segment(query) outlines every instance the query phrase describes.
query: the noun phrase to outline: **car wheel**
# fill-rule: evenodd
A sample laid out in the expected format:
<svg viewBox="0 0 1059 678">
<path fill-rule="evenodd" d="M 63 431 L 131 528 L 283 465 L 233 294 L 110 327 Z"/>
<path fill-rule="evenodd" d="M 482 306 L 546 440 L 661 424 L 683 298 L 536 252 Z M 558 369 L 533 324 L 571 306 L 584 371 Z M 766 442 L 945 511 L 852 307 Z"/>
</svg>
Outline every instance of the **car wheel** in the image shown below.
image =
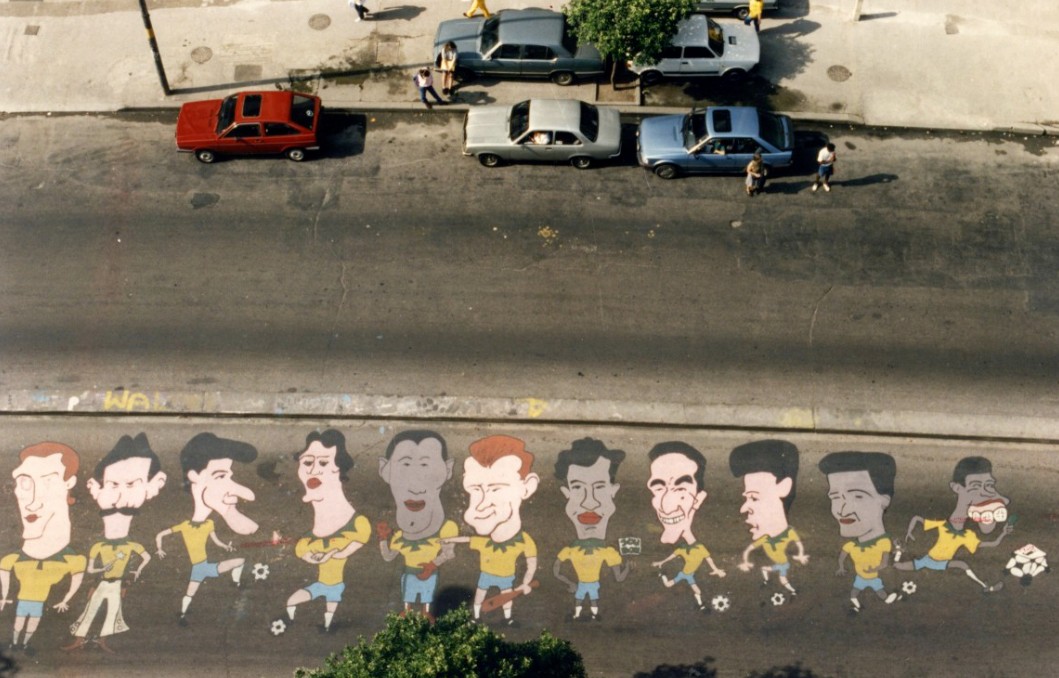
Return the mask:
<svg viewBox="0 0 1059 678">
<path fill-rule="evenodd" d="M 733 69 L 725 72 L 722 76 L 723 80 L 728 83 L 735 83 L 742 82 L 746 77 L 746 71 L 739 69 Z"/>
<path fill-rule="evenodd" d="M 660 82 L 664 78 L 660 72 L 651 70 L 645 72 L 640 75 L 640 81 L 643 86 L 651 86 Z"/>
<path fill-rule="evenodd" d="M 654 173 L 660 178 L 667 180 L 673 179 L 679 176 L 679 170 L 675 165 L 669 164 L 663 164 L 654 168 Z"/>
<path fill-rule="evenodd" d="M 216 158 L 216 154 L 211 150 L 205 149 L 201 149 L 194 152 L 196 159 L 203 163 L 208 164 L 215 162 Z"/>
<path fill-rule="evenodd" d="M 574 77 L 573 73 L 566 71 L 552 73 L 551 78 L 552 82 L 561 86 L 568 86 L 574 83 Z"/>
<path fill-rule="evenodd" d="M 286 153 L 288 159 L 295 162 L 300 162 L 304 160 L 306 156 L 305 150 L 300 148 L 291 148 Z"/>
<path fill-rule="evenodd" d="M 570 162 L 572 166 L 578 169 L 586 169 L 590 168 L 593 164 L 592 158 L 584 156 L 578 156 L 571 158 Z"/>
<path fill-rule="evenodd" d="M 499 165 L 501 160 L 499 156 L 489 153 L 483 153 L 478 156 L 479 161 L 483 166 L 490 167 L 496 167 Z"/>
<path fill-rule="evenodd" d="M 461 68 L 459 67 L 455 70 L 454 75 L 455 79 L 460 82 L 472 82 L 476 77 L 474 72 L 466 68 Z"/>
<path fill-rule="evenodd" d="M 734 12 L 735 16 L 739 19 L 745 21 L 748 15 L 749 15 L 749 11 L 748 7 L 737 8 Z"/>
</svg>

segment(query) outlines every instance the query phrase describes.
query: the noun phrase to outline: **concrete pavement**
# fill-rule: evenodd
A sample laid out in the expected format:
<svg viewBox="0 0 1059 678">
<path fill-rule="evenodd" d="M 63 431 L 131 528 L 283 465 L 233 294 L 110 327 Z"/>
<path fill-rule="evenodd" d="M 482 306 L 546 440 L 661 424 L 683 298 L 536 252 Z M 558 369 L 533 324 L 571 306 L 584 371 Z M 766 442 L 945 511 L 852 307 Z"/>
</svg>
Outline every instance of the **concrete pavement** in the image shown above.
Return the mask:
<svg viewBox="0 0 1059 678">
<path fill-rule="evenodd" d="M 207 1 L 165 0 L 148 3 L 166 74 L 175 94 L 163 96 L 136 3 L 107 0 L 27 0 L 0 4 L 0 32 L 7 37 L 0 74 L 0 110 L 7 112 L 96 111 L 176 106 L 185 101 L 251 87 L 295 86 L 319 93 L 331 107 L 382 109 L 419 106 L 410 82 L 412 70 L 429 62 L 434 31 L 440 20 L 458 16 L 467 6 L 459 0 L 433 0 L 419 4 L 392 1 L 372 2 L 373 20 L 361 22 L 341 0 L 268 1 L 264 0 Z M 861 0 L 859 21 L 853 20 L 858 4 L 853 0 L 789 0 L 763 22 L 761 75 L 777 89 L 773 107 L 805 117 L 860 122 L 871 125 L 985 130 L 1004 129 L 1033 134 L 1059 131 L 1059 65 L 1046 56 L 1059 53 L 1059 6 L 1048 0 L 1022 2 L 1018 12 L 1004 12 L 985 0 Z M 606 84 L 586 83 L 568 89 L 545 83 L 485 81 L 464 88 L 461 106 L 540 96 L 575 97 L 632 107 L 658 102 L 634 88 L 615 92 Z M 558 9 L 562 3 L 490 0 L 492 11 L 538 4 Z M 691 100 L 664 102 L 683 109 Z"/>
</svg>

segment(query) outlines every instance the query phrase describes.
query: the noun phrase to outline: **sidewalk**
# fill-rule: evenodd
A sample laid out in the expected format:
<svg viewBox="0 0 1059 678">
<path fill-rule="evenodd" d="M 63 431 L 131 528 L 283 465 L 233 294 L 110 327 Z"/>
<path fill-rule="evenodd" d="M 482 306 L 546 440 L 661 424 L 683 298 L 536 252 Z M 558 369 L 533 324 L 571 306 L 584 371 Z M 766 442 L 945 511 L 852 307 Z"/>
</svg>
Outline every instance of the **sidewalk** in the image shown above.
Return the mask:
<svg viewBox="0 0 1059 678">
<path fill-rule="evenodd" d="M 164 0 L 148 4 L 165 71 L 175 95 L 163 96 L 137 4 L 97 0 L 10 0 L 0 5 L 0 31 L 7 37 L 0 74 L 0 112 L 81 112 L 176 106 L 185 101 L 252 87 L 295 87 L 320 94 L 328 106 L 383 109 L 419 107 L 410 79 L 414 69 L 429 63 L 434 32 L 440 20 L 456 17 L 469 6 L 460 0 L 425 0 L 421 5 L 388 0 L 369 2 L 374 20 L 360 22 L 342 0 L 235 0 L 231 2 Z M 863 0 L 860 21 L 853 21 L 854 0 L 789 0 L 763 23 L 761 75 L 779 89 L 778 108 L 805 117 L 860 122 L 872 125 L 984 130 L 1003 129 L 1030 134 L 1059 133 L 1059 62 L 1047 57 L 1059 53 L 1059 5 L 1049 0 L 1028 0 L 1013 14 L 983 0 Z M 537 82 L 483 81 L 462 88 L 463 105 L 516 101 L 528 96 L 597 99 L 634 108 L 640 105 L 638 89 L 600 95 L 607 82 L 563 87 Z M 489 0 L 492 11 L 535 5 L 558 9 L 562 3 Z"/>
</svg>

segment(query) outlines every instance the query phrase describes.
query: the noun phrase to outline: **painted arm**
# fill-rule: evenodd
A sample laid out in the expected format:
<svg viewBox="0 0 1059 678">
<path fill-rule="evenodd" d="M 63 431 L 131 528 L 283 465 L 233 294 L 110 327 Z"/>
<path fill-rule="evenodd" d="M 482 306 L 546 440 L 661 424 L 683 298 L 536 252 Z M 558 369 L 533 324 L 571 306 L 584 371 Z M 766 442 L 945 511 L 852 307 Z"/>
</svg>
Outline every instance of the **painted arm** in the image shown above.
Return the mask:
<svg viewBox="0 0 1059 678">
<path fill-rule="evenodd" d="M 752 542 L 744 551 L 742 554 L 742 560 L 738 566 L 741 571 L 750 572 L 753 566 L 749 559 L 750 554 L 754 551 L 755 547 Z"/>
<path fill-rule="evenodd" d="M 809 556 L 806 554 L 804 544 L 800 539 L 794 543 L 795 545 L 797 553 L 791 557 L 795 561 L 803 565 L 807 565 L 809 561 Z"/>
<path fill-rule="evenodd" d="M 561 562 L 558 558 L 554 561 L 553 568 L 553 576 L 565 584 L 570 593 L 576 592 L 577 584 L 565 576 L 561 572 Z"/>
<path fill-rule="evenodd" d="M 396 558 L 399 554 L 399 552 L 390 548 L 388 541 L 384 539 L 380 539 L 379 542 L 380 553 L 385 562 L 390 562 Z"/>
<path fill-rule="evenodd" d="M 524 595 L 529 595 L 533 590 L 529 583 L 533 581 L 537 568 L 538 558 L 535 556 L 531 557 L 526 557 L 526 571 L 522 585 L 517 589 Z"/>
<path fill-rule="evenodd" d="M 707 557 L 706 560 L 711 569 L 710 574 L 717 577 L 722 578 L 726 576 L 726 572 L 718 568 L 713 561 L 712 557 Z"/>
<path fill-rule="evenodd" d="M 1001 533 L 997 537 L 997 538 L 989 542 L 980 542 L 979 548 L 994 548 L 1000 545 L 1005 537 L 1013 532 L 1014 526 L 1010 524 L 1006 524 L 1002 529 Z"/>
<path fill-rule="evenodd" d="M 623 582 L 631 571 L 631 562 L 626 561 L 619 565 L 611 568 L 616 582 Z"/>
<path fill-rule="evenodd" d="M 11 572 L 6 570 L 0 570 L 0 610 L 3 610 L 5 605 L 11 602 L 7 597 L 9 591 Z"/>
<path fill-rule="evenodd" d="M 71 575 L 71 582 L 69 591 L 66 595 L 60 602 L 52 607 L 61 613 L 67 611 L 69 602 L 81 586 L 84 576 L 84 572 L 79 572 Z"/>
<path fill-rule="evenodd" d="M 849 558 L 849 554 L 844 550 L 840 550 L 838 561 L 838 565 L 835 575 L 843 575 L 846 573 L 845 566 L 845 561 Z"/>
<path fill-rule="evenodd" d="M 235 550 L 234 546 L 230 542 L 226 543 L 222 542 L 217 536 L 215 531 L 210 532 L 210 537 L 211 541 L 221 548 L 228 552 L 231 552 Z"/>
<path fill-rule="evenodd" d="M 141 563 L 136 570 L 132 572 L 133 581 L 137 581 L 139 578 L 143 570 L 148 564 L 152 559 L 150 554 L 146 550 L 141 554 Z"/>
<path fill-rule="evenodd" d="M 165 558 L 166 554 L 162 547 L 162 540 L 167 536 L 173 534 L 173 529 L 166 529 L 156 534 L 156 552 L 159 558 Z"/>
<path fill-rule="evenodd" d="M 444 563 L 455 558 L 455 544 L 447 544 L 443 543 L 439 553 L 432 562 L 437 566 L 440 566 Z"/>
<path fill-rule="evenodd" d="M 102 556 L 98 555 L 97 557 L 90 560 L 87 567 L 86 571 L 92 574 L 109 571 L 112 567 L 114 563 L 104 565 L 102 561 Z M 97 561 L 99 562 L 99 567 L 95 566 Z"/>
<path fill-rule="evenodd" d="M 916 515 L 910 521 L 906 533 L 905 542 L 915 541 L 915 538 L 913 534 L 914 529 L 919 525 L 924 524 L 924 517 Z"/>
<path fill-rule="evenodd" d="M 652 565 L 654 567 L 660 568 L 666 563 L 672 560 L 677 557 L 675 552 L 673 553 L 663 560 L 653 562 Z"/>
<path fill-rule="evenodd" d="M 352 541 L 351 543 L 342 549 L 334 553 L 333 558 L 342 559 L 347 558 L 364 546 L 363 542 Z"/>
<path fill-rule="evenodd" d="M 455 537 L 450 537 L 442 539 L 440 543 L 445 544 L 469 543 L 471 538 L 468 536 L 459 536 Z"/>
</svg>

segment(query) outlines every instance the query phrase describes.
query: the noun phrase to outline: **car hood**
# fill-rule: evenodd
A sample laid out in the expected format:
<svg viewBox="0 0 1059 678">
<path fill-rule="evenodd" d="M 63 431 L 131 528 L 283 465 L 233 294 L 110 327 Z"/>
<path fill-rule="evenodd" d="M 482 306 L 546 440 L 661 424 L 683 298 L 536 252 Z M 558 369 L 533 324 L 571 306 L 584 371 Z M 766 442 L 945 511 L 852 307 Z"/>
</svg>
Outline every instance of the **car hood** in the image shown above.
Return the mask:
<svg viewBox="0 0 1059 678">
<path fill-rule="evenodd" d="M 468 146 L 481 145 L 495 145 L 503 143 L 509 138 L 509 120 L 510 108 L 501 106 L 490 106 L 481 108 L 474 108 L 468 111 L 465 127 L 465 141 Z"/>
<path fill-rule="evenodd" d="M 186 103 L 181 106 L 177 119 L 176 136 L 178 147 L 198 141 L 215 138 L 218 115 L 222 101 L 219 99 Z"/>
<path fill-rule="evenodd" d="M 480 18 L 472 19 L 454 19 L 441 22 L 438 27 L 434 43 L 434 52 L 435 56 L 439 53 L 446 42 L 451 41 L 456 44 L 458 53 L 470 52 L 477 53 L 479 32 L 484 19 Z"/>
<path fill-rule="evenodd" d="M 726 22 L 722 24 L 725 47 L 723 56 L 726 62 L 733 66 L 749 70 L 758 64 L 760 59 L 760 42 L 757 34 L 753 28 L 740 22 Z"/>
<path fill-rule="evenodd" d="M 678 114 L 649 117 L 642 120 L 639 129 L 639 144 L 642 154 L 653 156 L 666 155 L 674 153 L 687 154 L 683 142 L 682 132 L 684 120 L 688 116 Z"/>
</svg>

